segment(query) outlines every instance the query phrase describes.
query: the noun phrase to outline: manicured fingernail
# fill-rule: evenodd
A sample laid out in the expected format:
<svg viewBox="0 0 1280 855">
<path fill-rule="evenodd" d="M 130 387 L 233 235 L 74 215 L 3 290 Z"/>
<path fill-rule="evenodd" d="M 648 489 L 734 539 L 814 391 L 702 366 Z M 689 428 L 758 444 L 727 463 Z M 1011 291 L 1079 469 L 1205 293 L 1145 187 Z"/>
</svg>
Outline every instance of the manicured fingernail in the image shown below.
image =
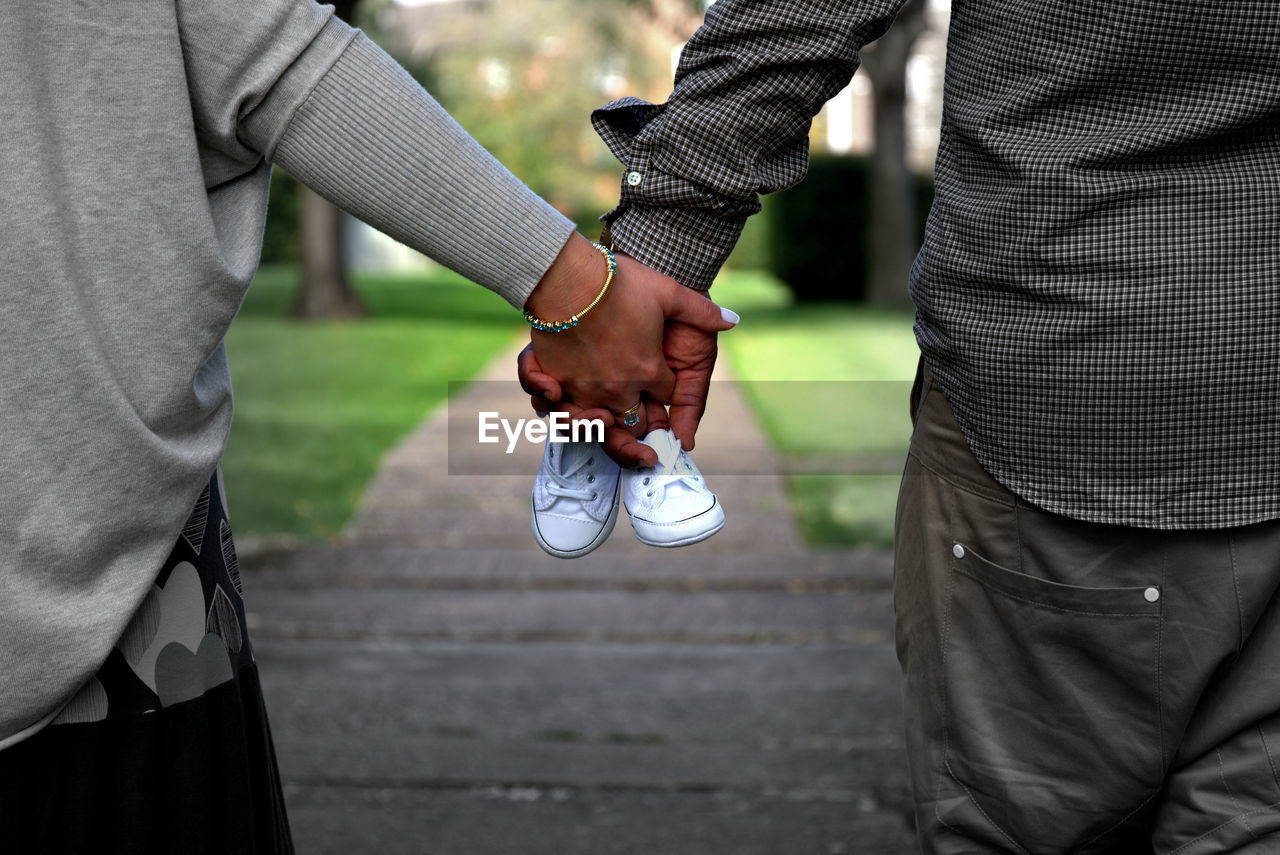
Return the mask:
<svg viewBox="0 0 1280 855">
<path fill-rule="evenodd" d="M 721 307 L 721 314 L 724 321 L 735 325 L 740 322 L 740 318 L 738 314 L 726 308 Z"/>
<path fill-rule="evenodd" d="M 539 410 L 535 410 L 536 414 L 541 418 L 547 418 L 549 415 L 549 411 Z"/>
</svg>

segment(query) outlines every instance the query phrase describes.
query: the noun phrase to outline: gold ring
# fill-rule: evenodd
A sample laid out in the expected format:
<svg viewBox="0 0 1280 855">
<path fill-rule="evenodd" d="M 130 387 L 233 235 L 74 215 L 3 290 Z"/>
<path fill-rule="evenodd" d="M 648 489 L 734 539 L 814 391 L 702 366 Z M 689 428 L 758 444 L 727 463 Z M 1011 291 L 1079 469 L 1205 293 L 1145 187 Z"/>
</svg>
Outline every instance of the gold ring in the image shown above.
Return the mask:
<svg viewBox="0 0 1280 855">
<path fill-rule="evenodd" d="M 638 401 L 635 405 L 620 414 L 621 419 L 623 424 L 628 427 L 635 427 L 639 422 L 639 412 L 643 401 Z"/>
</svg>

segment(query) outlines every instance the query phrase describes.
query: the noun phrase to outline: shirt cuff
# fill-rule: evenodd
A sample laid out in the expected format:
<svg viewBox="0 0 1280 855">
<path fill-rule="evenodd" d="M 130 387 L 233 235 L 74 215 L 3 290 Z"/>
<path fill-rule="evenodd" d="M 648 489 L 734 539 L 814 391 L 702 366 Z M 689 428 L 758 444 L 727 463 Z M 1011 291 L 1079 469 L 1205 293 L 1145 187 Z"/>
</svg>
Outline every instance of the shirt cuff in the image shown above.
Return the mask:
<svg viewBox="0 0 1280 855">
<path fill-rule="evenodd" d="M 738 240 L 746 218 L 721 219 L 690 209 L 634 207 L 616 209 L 605 216 L 613 242 L 618 250 L 695 290 L 707 291 Z"/>
<path fill-rule="evenodd" d="M 618 207 L 603 218 L 618 249 L 695 290 L 707 290 L 740 236 L 747 218 L 761 209 L 758 197 L 736 200 L 652 165 L 643 130 L 666 111 L 666 105 L 655 105 L 632 96 L 611 102 L 592 113 L 592 126 L 624 167 Z"/>
<path fill-rule="evenodd" d="M 591 115 L 591 121 L 594 129 L 619 161 L 627 163 L 631 160 L 635 139 L 649 122 L 664 112 L 667 105 L 656 105 L 633 96 L 628 96 L 609 103 L 593 111 Z"/>
</svg>

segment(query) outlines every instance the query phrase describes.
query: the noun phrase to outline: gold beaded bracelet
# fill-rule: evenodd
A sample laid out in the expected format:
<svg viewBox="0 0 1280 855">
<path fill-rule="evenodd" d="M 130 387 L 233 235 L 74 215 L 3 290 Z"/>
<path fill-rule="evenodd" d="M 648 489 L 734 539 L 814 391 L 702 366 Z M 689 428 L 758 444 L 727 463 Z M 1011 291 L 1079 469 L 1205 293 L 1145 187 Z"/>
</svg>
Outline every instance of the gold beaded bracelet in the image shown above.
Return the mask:
<svg viewBox="0 0 1280 855">
<path fill-rule="evenodd" d="M 537 318 L 526 305 L 523 311 L 524 317 L 534 329 L 549 332 L 562 332 L 577 326 L 586 315 L 600 303 L 610 288 L 616 273 L 616 260 L 612 251 L 608 248 L 598 243 L 591 244 L 604 256 L 607 267 L 607 274 L 603 285 L 599 293 L 584 309 L 565 320 L 559 321 L 547 321 Z"/>
</svg>

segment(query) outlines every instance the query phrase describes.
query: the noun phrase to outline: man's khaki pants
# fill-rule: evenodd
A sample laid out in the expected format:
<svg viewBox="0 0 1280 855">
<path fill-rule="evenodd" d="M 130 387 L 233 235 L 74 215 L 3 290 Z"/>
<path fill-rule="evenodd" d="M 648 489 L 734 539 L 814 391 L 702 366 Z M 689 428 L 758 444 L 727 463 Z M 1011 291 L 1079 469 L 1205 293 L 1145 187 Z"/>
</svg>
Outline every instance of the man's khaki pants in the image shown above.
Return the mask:
<svg viewBox="0 0 1280 855">
<path fill-rule="evenodd" d="M 922 372 L 916 425 L 898 507 L 895 585 L 898 654 L 903 670 L 907 738 L 918 828 L 926 853 L 1112 853 L 1119 854 L 1280 853 L 1280 611 L 1280 522 L 1214 531 L 1155 531 L 1081 522 L 1045 512 L 1018 498 L 993 480 L 972 456 L 942 393 Z"/>
</svg>

